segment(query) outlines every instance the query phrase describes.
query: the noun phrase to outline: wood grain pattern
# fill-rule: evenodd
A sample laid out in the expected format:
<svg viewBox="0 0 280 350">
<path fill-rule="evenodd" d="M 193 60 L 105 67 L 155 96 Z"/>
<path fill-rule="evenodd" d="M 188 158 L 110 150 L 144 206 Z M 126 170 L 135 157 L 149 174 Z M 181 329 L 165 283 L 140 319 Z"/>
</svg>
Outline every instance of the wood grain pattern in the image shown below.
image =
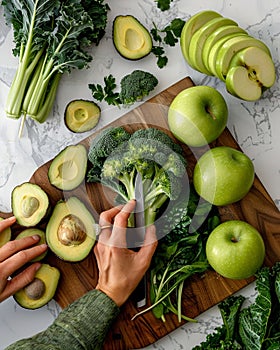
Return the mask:
<svg viewBox="0 0 280 350">
<path fill-rule="evenodd" d="M 237 219 L 244 220 L 251 224 L 260 231 L 264 239 L 266 247 L 266 253 L 265 264 L 271 266 L 280 258 L 280 213 L 256 175 L 253 186 L 248 195 L 239 202 L 219 209 L 222 220 Z M 114 323 L 109 332 L 103 349 L 117 350 L 142 348 L 156 341 L 180 326 L 175 315 L 167 315 L 165 323 L 157 319 L 149 312 L 131 321 L 132 317 L 139 311 L 130 300 L 123 306 L 119 316 Z M 209 308 L 253 281 L 253 278 L 238 281 L 226 279 L 212 271 L 208 271 L 202 276 L 195 276 L 186 284 L 183 294 L 183 310 L 188 317 L 195 317 Z M 98 274 L 95 258 L 93 252 L 84 261 L 77 263 L 68 263 L 61 260 L 49 252 L 46 259 L 50 264 L 59 268 L 61 272 L 61 278 L 55 298 L 62 308 L 74 301 L 96 285 Z M 168 133 L 167 114 L 168 106 L 176 95 L 182 90 L 194 85 L 192 81 L 188 76 L 167 89 L 147 102 L 126 114 L 110 125 L 123 125 L 130 131 L 149 126 L 161 127 Z M 103 191 L 100 185 L 84 183 L 73 191 L 63 193 L 50 185 L 48 180 L 47 173 L 50 161 L 42 166 L 35 172 L 30 181 L 38 184 L 48 193 L 52 207 L 59 199 L 75 195 L 82 199 L 98 221 L 98 213 L 111 206 L 110 194 Z M 191 149 L 182 144 L 188 163 L 188 174 L 191 179 L 193 169 L 197 159 L 206 150 L 205 148 Z M 227 128 L 218 139 L 209 146 L 213 147 L 224 145 L 239 149 L 238 145 Z M 81 142 L 88 148 L 95 134 Z M 14 227 L 14 234 L 20 231 L 21 227 Z M 43 228 L 45 223 L 41 223 Z"/>
</svg>

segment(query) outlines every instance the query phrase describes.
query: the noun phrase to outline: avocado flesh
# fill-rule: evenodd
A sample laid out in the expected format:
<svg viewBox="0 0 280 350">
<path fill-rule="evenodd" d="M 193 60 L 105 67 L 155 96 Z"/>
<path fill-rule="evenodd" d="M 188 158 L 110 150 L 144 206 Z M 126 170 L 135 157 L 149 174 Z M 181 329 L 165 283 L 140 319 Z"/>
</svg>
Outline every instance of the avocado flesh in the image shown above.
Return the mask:
<svg viewBox="0 0 280 350">
<path fill-rule="evenodd" d="M 70 131 L 77 133 L 82 133 L 88 131 L 92 129 L 96 126 L 98 122 L 100 117 L 101 111 L 98 105 L 92 101 L 79 99 L 81 100 L 74 100 L 69 102 L 65 109 L 64 118 L 65 124 Z"/>
<path fill-rule="evenodd" d="M 37 235 L 41 238 L 40 239 L 36 245 L 40 245 L 46 243 L 45 232 L 40 229 L 36 228 L 27 228 L 19 233 L 16 238 L 16 240 L 26 237 L 30 236 Z M 47 253 L 47 251 L 30 261 L 33 262 L 34 262 L 42 260 L 46 255 Z"/>
<path fill-rule="evenodd" d="M 7 228 L 1 232 L 0 233 L 0 248 L 4 245 L 9 241 L 11 240 L 11 230 L 9 226 L 8 228 Z M 0 221 L 4 220 L 1 216 L 0 218 Z"/>
<path fill-rule="evenodd" d="M 137 60 L 142 58 L 146 56 L 151 52 L 153 43 L 151 36 L 149 32 L 134 16 L 128 15 L 124 16 L 120 15 L 115 17 L 113 24 L 113 42 L 116 49 L 120 55 L 127 59 L 133 60 Z"/>
<path fill-rule="evenodd" d="M 72 145 L 68 146 L 57 155 L 52 161 L 49 168 L 48 172 L 48 176 L 50 183 L 58 189 L 67 191 L 72 190 L 80 185 L 84 180 L 86 172 L 87 166 L 87 151 L 84 145 L 79 144 L 77 145 Z"/>
<path fill-rule="evenodd" d="M 71 262 L 75 262 L 83 260 L 90 253 L 95 242 L 96 233 L 95 230 L 95 221 L 92 215 L 83 203 L 76 197 L 71 197 L 64 201 L 59 201 L 56 205 L 51 216 L 46 228 L 46 238 L 48 246 L 56 256 L 63 260 Z M 67 221 L 70 219 L 72 220 L 71 224 Z M 76 217 L 79 220 L 75 221 Z"/>
<path fill-rule="evenodd" d="M 56 268 L 44 263 L 39 269 L 36 273 L 34 281 L 32 282 L 26 287 L 20 290 L 14 294 L 14 298 L 17 303 L 22 307 L 28 309 L 37 309 L 47 304 L 54 296 L 58 285 L 60 274 L 59 270 Z"/>
<path fill-rule="evenodd" d="M 22 184 L 15 187 L 12 192 L 12 198 L 11 202 L 12 208 L 13 213 L 17 220 L 18 224 L 26 227 L 35 226 L 47 215 L 49 206 L 49 201 L 48 196 L 46 193 L 39 185 L 27 182 Z"/>
</svg>

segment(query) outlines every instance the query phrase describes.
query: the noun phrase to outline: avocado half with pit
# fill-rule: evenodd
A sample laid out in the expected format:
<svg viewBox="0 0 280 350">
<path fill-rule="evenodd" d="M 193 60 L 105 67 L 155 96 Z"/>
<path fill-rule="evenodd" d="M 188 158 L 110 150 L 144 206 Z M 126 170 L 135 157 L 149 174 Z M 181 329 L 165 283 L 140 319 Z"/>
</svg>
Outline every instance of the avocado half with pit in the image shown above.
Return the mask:
<svg viewBox="0 0 280 350">
<path fill-rule="evenodd" d="M 52 161 L 49 168 L 48 172 L 48 176 L 50 183 L 58 189 L 67 191 L 72 190 L 80 185 L 84 180 L 87 168 L 87 151 L 84 145 L 80 144 L 68 146 L 61 151 Z"/>
<path fill-rule="evenodd" d="M 91 251 L 95 242 L 96 235 L 94 218 L 90 212 L 81 200 L 73 196 L 64 201 L 59 201 L 55 206 L 46 228 L 46 238 L 48 246 L 54 254 L 64 261 L 75 262 L 83 260 Z"/>
<path fill-rule="evenodd" d="M 11 229 L 12 228 L 8 227 L 6 229 L 1 232 L 0 233 L 0 248 L 4 245 L 11 240 Z M 0 221 L 5 220 L 1 217 L 0 217 Z"/>
<path fill-rule="evenodd" d="M 14 294 L 14 298 L 17 303 L 22 307 L 28 309 L 37 309 L 47 304 L 54 296 L 57 289 L 58 284 L 60 276 L 60 271 L 56 268 L 44 263 L 39 269 L 36 273 L 33 281 L 25 287 Z"/>
<path fill-rule="evenodd" d="M 17 220 L 18 224 L 27 227 L 35 226 L 48 214 L 49 204 L 49 199 L 47 194 L 39 185 L 27 182 L 22 184 L 15 187 L 12 192 L 11 199 L 11 204 L 13 213 Z"/>
<path fill-rule="evenodd" d="M 89 131 L 93 129 L 97 125 L 100 118 L 101 112 L 100 108 L 95 102 L 88 100 L 79 99 L 77 100 L 73 100 L 68 103 L 65 109 L 64 115 L 64 119 L 66 127 L 71 131 L 75 133 L 81 133 Z"/>
<path fill-rule="evenodd" d="M 142 58 L 146 56 L 151 52 L 153 44 L 151 36 L 149 32 L 145 26 L 137 19 L 131 15 L 119 15 L 115 17 L 113 24 L 113 42 L 116 49 L 120 55 L 127 59 L 133 60 L 137 60 Z"/>
<path fill-rule="evenodd" d="M 45 233 L 43 230 L 36 228 L 27 228 L 19 233 L 16 238 L 16 240 L 20 239 L 25 237 L 32 236 L 36 235 L 40 237 L 40 239 L 36 245 L 40 245 L 46 243 L 46 240 Z M 46 256 L 47 252 L 46 250 L 44 253 L 30 261 L 33 262 L 39 261 L 41 260 Z"/>
</svg>

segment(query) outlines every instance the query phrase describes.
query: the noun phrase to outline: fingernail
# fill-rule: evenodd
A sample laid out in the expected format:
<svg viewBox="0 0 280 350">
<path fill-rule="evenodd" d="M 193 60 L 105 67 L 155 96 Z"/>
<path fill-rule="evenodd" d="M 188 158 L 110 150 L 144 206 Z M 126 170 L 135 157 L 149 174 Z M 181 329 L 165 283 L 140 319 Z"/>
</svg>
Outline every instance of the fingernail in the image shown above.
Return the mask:
<svg viewBox="0 0 280 350">
<path fill-rule="evenodd" d="M 38 235 L 33 235 L 32 237 L 35 241 L 39 241 L 41 237 Z"/>
<path fill-rule="evenodd" d="M 35 270 L 36 271 L 38 271 L 41 267 L 42 264 L 40 263 L 36 263 Z"/>
<path fill-rule="evenodd" d="M 12 217 L 8 217 L 7 220 L 12 221 L 16 221 L 16 217 L 14 216 L 10 216 Z"/>
</svg>

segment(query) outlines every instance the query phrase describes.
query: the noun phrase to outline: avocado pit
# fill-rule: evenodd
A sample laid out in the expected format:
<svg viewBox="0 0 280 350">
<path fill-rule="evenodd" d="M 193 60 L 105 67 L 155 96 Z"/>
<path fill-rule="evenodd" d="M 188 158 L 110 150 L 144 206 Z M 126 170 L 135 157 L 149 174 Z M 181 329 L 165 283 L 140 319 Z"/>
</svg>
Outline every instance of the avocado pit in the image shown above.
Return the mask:
<svg viewBox="0 0 280 350">
<path fill-rule="evenodd" d="M 39 300 L 44 295 L 46 288 L 45 284 L 41 279 L 37 278 L 36 277 L 33 281 L 24 288 L 25 293 L 29 299 L 35 300 Z"/>
<path fill-rule="evenodd" d="M 74 245 L 79 245 L 84 242 L 87 236 L 85 225 L 83 223 L 78 217 L 72 214 L 69 214 L 62 219 L 58 227 L 57 233 L 58 239 L 62 244 L 68 246 Z"/>
<path fill-rule="evenodd" d="M 32 216 L 38 209 L 40 204 L 38 199 L 36 197 L 30 196 L 24 196 L 22 199 L 21 209 L 23 217 L 26 218 L 28 218 Z"/>
</svg>

